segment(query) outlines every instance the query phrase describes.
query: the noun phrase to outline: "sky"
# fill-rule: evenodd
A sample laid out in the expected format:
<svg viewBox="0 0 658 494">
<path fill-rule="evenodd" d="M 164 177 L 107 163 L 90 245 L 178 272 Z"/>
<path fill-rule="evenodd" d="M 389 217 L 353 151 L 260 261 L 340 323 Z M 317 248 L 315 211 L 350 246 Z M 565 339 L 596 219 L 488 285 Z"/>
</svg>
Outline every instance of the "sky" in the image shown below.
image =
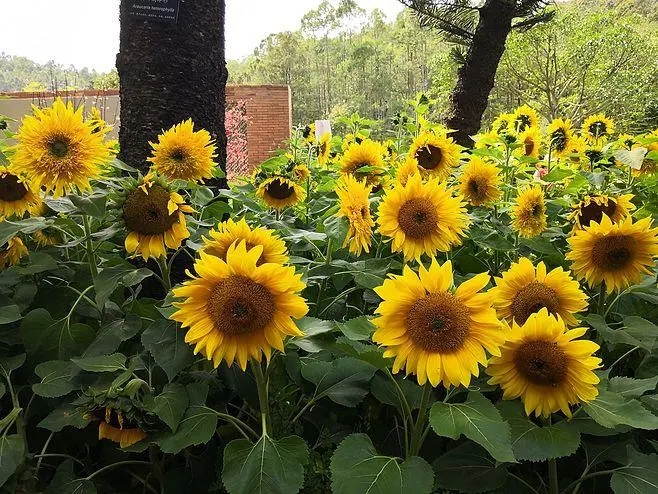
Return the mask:
<svg viewBox="0 0 658 494">
<path fill-rule="evenodd" d="M 104 73 L 114 67 L 116 54 L 119 48 L 118 0 L 0 0 L 3 4 L 1 8 L 2 18 L 0 33 L 0 53 L 26 57 L 42 64 L 51 60 L 68 67 L 72 65 L 79 69 L 85 66 Z M 238 59 L 249 55 L 268 34 L 299 28 L 302 15 L 321 4 L 321 0 L 226 0 L 226 53 L 228 59 Z M 368 10 L 379 8 L 392 20 L 403 8 L 401 3 L 396 0 L 357 0 L 360 6 Z"/>
</svg>

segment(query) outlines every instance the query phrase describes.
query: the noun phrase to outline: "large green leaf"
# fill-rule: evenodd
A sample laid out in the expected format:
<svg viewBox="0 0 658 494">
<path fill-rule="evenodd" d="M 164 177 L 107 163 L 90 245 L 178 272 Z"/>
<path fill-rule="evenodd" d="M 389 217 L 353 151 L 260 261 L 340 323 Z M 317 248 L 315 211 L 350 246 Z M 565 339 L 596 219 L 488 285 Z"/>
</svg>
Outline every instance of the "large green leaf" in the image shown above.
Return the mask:
<svg viewBox="0 0 658 494">
<path fill-rule="evenodd" d="M 569 456 L 576 452 L 580 444 L 580 433 L 577 426 L 563 421 L 553 425 L 540 427 L 528 419 L 520 402 L 516 401 L 505 401 L 497 405 L 504 420 L 509 423 L 511 430 L 512 446 L 514 455 L 518 460 L 543 461 L 550 459 Z"/>
<path fill-rule="evenodd" d="M 79 408 L 69 404 L 65 404 L 55 409 L 40 422 L 37 426 L 54 432 L 59 432 L 65 427 L 70 426 L 80 429 L 86 427 L 89 421 L 83 408 Z"/>
<path fill-rule="evenodd" d="M 90 372 L 113 372 L 121 370 L 126 370 L 125 364 L 126 362 L 126 357 L 120 353 L 116 353 L 111 355 L 102 355 L 90 357 L 76 358 L 70 359 L 74 364 L 83 370 Z"/>
<path fill-rule="evenodd" d="M 154 405 L 151 411 L 156 415 L 175 432 L 188 406 L 188 396 L 185 387 L 177 383 L 170 383 L 164 386 L 162 393 L 155 397 L 154 401 Z"/>
<path fill-rule="evenodd" d="M 131 286 L 138 283 L 153 273 L 145 268 L 137 269 L 131 265 L 127 263 L 105 268 L 97 276 L 94 283 L 96 294 L 95 299 L 98 307 L 103 307 L 105 303 L 116 289 L 120 282 L 127 286 Z"/>
<path fill-rule="evenodd" d="M 629 447 L 628 452 L 629 463 L 613 473 L 610 484 L 615 494 L 655 494 L 658 490 L 658 455 L 655 454 L 647 455 L 642 454 Z"/>
<path fill-rule="evenodd" d="M 0 371 L 8 381 L 10 376 L 11 372 L 21 367 L 24 363 L 26 359 L 26 354 L 20 354 L 8 357 L 0 357 Z"/>
<path fill-rule="evenodd" d="M 305 441 L 297 436 L 290 436 L 277 441 L 264 434 L 255 445 L 246 439 L 235 440 L 229 443 L 224 451 L 222 478 L 225 487 L 229 494 L 293 494 L 299 492 L 304 480 L 304 466 L 308 460 L 308 450 Z"/>
<path fill-rule="evenodd" d="M 348 339 L 356 341 L 370 340 L 375 328 L 368 318 L 365 316 L 361 316 L 349 320 L 343 323 L 338 323 L 337 325 L 339 329 Z"/>
<path fill-rule="evenodd" d="M 642 405 L 639 401 L 627 398 L 618 393 L 610 391 L 600 391 L 600 393 L 594 401 L 585 404 L 584 408 L 588 415 L 601 425 L 610 428 L 620 425 L 628 425 L 635 428 L 650 430 L 658 429 L 658 418 L 645 408 Z"/>
<path fill-rule="evenodd" d="M 100 219 L 104 217 L 106 209 L 107 197 L 107 193 L 103 192 L 96 192 L 90 195 L 82 196 L 72 194 L 68 196 L 71 201 L 76 207 L 89 216 Z"/>
<path fill-rule="evenodd" d="M 41 382 L 32 385 L 32 389 L 34 393 L 40 396 L 51 398 L 59 397 L 67 394 L 77 388 L 74 378 L 78 373 L 78 368 L 69 361 L 55 360 L 41 363 L 35 369 L 35 373 L 41 378 Z"/>
<path fill-rule="evenodd" d="M 501 462 L 514 462 L 515 458 L 512 449 L 510 427 L 502 418 L 500 414 L 493 404 L 481 394 L 476 392 L 470 392 L 465 403 L 453 404 L 438 402 L 433 405 L 430 412 L 430 423 L 433 429 L 438 435 L 454 439 L 458 439 L 462 434 L 484 447 L 495 459 Z"/>
<path fill-rule="evenodd" d="M 317 386 L 312 399 L 316 401 L 325 396 L 335 402 L 348 407 L 353 407 L 359 404 L 367 394 L 369 390 L 369 383 L 376 372 L 376 368 L 365 362 L 350 357 L 346 357 L 330 362 L 316 360 L 302 366 L 301 371 L 303 377 Z"/>
<path fill-rule="evenodd" d="M 331 460 L 332 490 L 333 494 L 361 494 L 365 493 L 380 494 L 429 494 L 432 490 L 434 476 L 430 465 L 419 457 L 412 457 L 401 463 L 397 458 L 379 455 L 369 437 L 364 434 L 352 434 L 342 441 L 335 451 Z"/>
<path fill-rule="evenodd" d="M 98 332 L 93 342 L 87 348 L 82 355 L 82 357 L 92 357 L 111 354 L 117 350 L 123 341 L 128 340 L 133 337 L 141 330 L 142 324 L 142 319 L 134 314 L 130 313 L 123 319 L 116 320 L 102 327 Z"/>
<path fill-rule="evenodd" d="M 655 377 L 644 379 L 636 379 L 625 377 L 614 377 L 610 379 L 608 388 L 610 391 L 618 393 L 627 398 L 637 398 L 646 392 L 655 390 L 656 386 L 658 383 L 658 376 L 653 376 Z"/>
<path fill-rule="evenodd" d="M 18 435 L 4 435 L 0 437 L 0 488 L 14 472 L 23 459 L 24 451 L 24 440 Z"/>
<path fill-rule="evenodd" d="M 507 477 L 507 471 L 503 465 L 498 465 L 486 452 L 482 447 L 472 442 L 466 442 L 445 453 L 434 462 L 436 477 L 436 485 L 441 488 L 468 493 L 479 493 L 498 489 L 506 483 Z"/>
<path fill-rule="evenodd" d="M 613 329 L 608 326 L 602 316 L 595 314 L 590 314 L 584 318 L 601 336 L 607 343 L 613 345 L 622 344 L 632 346 L 638 346 L 650 352 L 655 344 L 656 335 L 647 330 L 647 326 L 642 323 L 643 318 L 625 318 L 624 320 L 626 327 L 622 328 Z"/>
<path fill-rule="evenodd" d="M 193 361 L 193 355 L 191 346 L 184 342 L 185 332 L 176 322 L 159 319 L 153 322 L 142 334 L 142 343 L 154 358 L 156 362 L 166 373 L 170 381 L 183 369 Z"/>
<path fill-rule="evenodd" d="M 67 459 L 58 466 L 53 479 L 44 494 L 96 494 L 97 490 L 93 482 L 89 480 L 77 478 L 74 471 L 72 460 Z"/>
<path fill-rule="evenodd" d="M 22 316 L 18 305 L 7 299 L 4 300 L 0 299 L 0 325 L 11 323 L 20 320 Z"/>
<path fill-rule="evenodd" d="M 375 398 L 382 403 L 394 406 L 401 410 L 405 407 L 401 401 L 396 385 L 389 378 L 379 373 L 374 376 L 371 382 L 371 391 Z M 412 380 L 393 376 L 397 383 L 411 409 L 419 409 L 422 397 L 422 388 Z"/>
<path fill-rule="evenodd" d="M 95 336 L 92 328 L 84 324 L 68 324 L 65 319 L 54 321 L 47 310 L 39 308 L 28 313 L 21 322 L 21 335 L 28 355 L 33 359 L 38 361 L 51 360 L 65 360 L 79 355 L 89 344 Z"/>
</svg>

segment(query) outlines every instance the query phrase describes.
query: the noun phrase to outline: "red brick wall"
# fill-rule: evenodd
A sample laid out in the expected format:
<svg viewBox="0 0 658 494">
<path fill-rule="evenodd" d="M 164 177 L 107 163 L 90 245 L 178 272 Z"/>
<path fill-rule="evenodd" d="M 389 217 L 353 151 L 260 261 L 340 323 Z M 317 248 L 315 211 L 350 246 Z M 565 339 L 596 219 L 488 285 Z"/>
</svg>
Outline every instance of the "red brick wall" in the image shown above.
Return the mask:
<svg viewBox="0 0 658 494">
<path fill-rule="evenodd" d="M 291 91 L 289 86 L 275 85 L 262 85 L 258 86 L 226 86 L 226 95 L 227 105 L 236 101 L 245 101 L 248 121 L 247 130 L 249 165 L 252 170 L 262 162 L 271 156 L 272 152 L 280 148 L 286 140 L 290 138 L 292 125 Z"/>
</svg>

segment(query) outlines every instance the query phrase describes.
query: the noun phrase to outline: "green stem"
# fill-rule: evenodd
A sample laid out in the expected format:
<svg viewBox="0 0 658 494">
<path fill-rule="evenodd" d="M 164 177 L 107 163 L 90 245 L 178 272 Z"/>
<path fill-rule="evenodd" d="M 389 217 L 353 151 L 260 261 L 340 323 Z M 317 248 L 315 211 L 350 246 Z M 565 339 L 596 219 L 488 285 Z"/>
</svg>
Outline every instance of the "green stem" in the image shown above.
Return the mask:
<svg viewBox="0 0 658 494">
<path fill-rule="evenodd" d="M 411 444 L 408 452 L 407 453 L 407 458 L 418 455 L 422 446 L 422 438 L 424 434 L 425 426 L 427 418 L 427 409 L 433 388 L 430 382 L 426 382 L 423 388 L 423 393 L 417 419 L 412 429 Z"/>
<path fill-rule="evenodd" d="M 220 412 L 215 411 L 215 412 L 219 418 L 224 420 L 232 425 L 247 439 L 250 437 L 245 433 L 251 434 L 253 438 L 257 440 L 260 436 L 249 426 L 241 420 L 231 415 Z"/>
<path fill-rule="evenodd" d="M 508 475 L 516 480 L 523 485 L 528 489 L 535 494 L 538 494 L 538 491 L 530 485 L 530 484 L 520 477 L 508 471 L 507 473 Z"/>
<path fill-rule="evenodd" d="M 85 243 L 88 263 L 92 277 L 94 281 L 98 274 L 98 269 L 97 264 L 96 257 L 93 245 L 92 235 L 89 217 L 87 215 L 83 215 L 83 223 L 85 234 Z"/>
<path fill-rule="evenodd" d="M 290 424 L 294 424 L 304 413 L 307 410 L 314 404 L 315 404 L 315 401 L 312 397 L 292 419 Z"/>
<path fill-rule="evenodd" d="M 401 388 L 389 369 L 384 370 L 395 388 L 401 405 L 404 428 L 405 452 L 408 454 L 410 450 L 409 435 L 409 425 L 413 426 L 413 419 L 412 412 L 405 395 Z"/>
<path fill-rule="evenodd" d="M 137 461 L 130 460 L 126 461 L 122 461 L 111 464 L 104 467 L 91 474 L 83 480 L 91 480 L 96 476 L 106 471 L 115 467 L 127 465 L 146 465 L 147 467 L 151 463 L 147 461 Z"/>
<path fill-rule="evenodd" d="M 605 318 L 606 312 L 605 313 L 606 290 L 605 281 L 602 281 L 600 286 L 597 303 L 598 301 L 598 308 L 597 313 Z"/>
<path fill-rule="evenodd" d="M 557 464 L 555 458 L 553 458 L 548 461 L 549 486 L 549 490 L 550 494 L 559 494 L 559 484 L 557 468 Z"/>
<path fill-rule="evenodd" d="M 163 287 L 167 293 L 171 290 L 170 266 L 167 262 L 165 256 L 161 256 L 157 258 L 157 262 L 161 272 L 161 280 Z"/>
<path fill-rule="evenodd" d="M 260 406 L 262 429 L 262 435 L 267 436 L 270 430 L 269 409 L 268 394 L 267 383 L 264 377 L 260 363 L 252 359 L 251 358 L 250 363 L 256 382 Z"/>
<path fill-rule="evenodd" d="M 594 472 L 586 475 L 581 476 L 580 478 L 574 481 L 565 488 L 562 492 L 562 494 L 568 494 L 572 488 L 574 489 L 572 494 L 577 494 L 583 481 L 592 478 L 605 475 L 610 475 L 614 473 L 617 469 L 613 469 L 611 470 L 606 470 Z"/>
</svg>

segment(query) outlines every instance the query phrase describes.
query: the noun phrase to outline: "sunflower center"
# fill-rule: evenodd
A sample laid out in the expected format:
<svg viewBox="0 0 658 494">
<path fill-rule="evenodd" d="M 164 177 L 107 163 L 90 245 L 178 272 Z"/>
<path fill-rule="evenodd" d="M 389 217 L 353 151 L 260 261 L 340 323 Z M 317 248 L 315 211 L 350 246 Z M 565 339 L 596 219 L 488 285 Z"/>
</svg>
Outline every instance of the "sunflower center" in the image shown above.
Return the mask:
<svg viewBox="0 0 658 494">
<path fill-rule="evenodd" d="M 517 349 L 514 358 L 514 362 L 517 369 L 523 376 L 534 384 L 556 386 L 565 380 L 568 372 L 568 358 L 555 342 L 539 340 L 525 342 Z"/>
<path fill-rule="evenodd" d="M 69 151 L 69 147 L 70 143 L 68 139 L 64 137 L 53 137 L 47 144 L 48 149 L 51 155 L 57 158 L 63 158 L 67 155 Z"/>
<path fill-rule="evenodd" d="M 605 134 L 607 130 L 607 126 L 605 122 L 599 121 L 590 124 L 589 129 L 590 134 L 594 136 L 599 137 Z"/>
<path fill-rule="evenodd" d="M 400 208 L 398 215 L 398 222 L 405 235 L 414 239 L 424 238 L 435 232 L 437 228 L 438 216 L 435 208 L 430 200 L 422 198 L 414 198 L 405 202 Z"/>
<path fill-rule="evenodd" d="M 617 203 L 612 199 L 608 198 L 607 204 L 601 205 L 593 201 L 592 201 L 587 205 L 581 208 L 580 215 L 580 223 L 582 227 L 589 226 L 591 222 L 600 223 L 605 213 L 610 218 L 612 218 L 616 210 Z"/>
<path fill-rule="evenodd" d="M 412 340 L 416 345 L 429 352 L 436 353 L 453 353 L 461 348 L 469 333 L 470 317 L 468 308 L 450 293 L 433 293 L 417 300 L 411 307 L 406 318 L 406 326 Z"/>
<path fill-rule="evenodd" d="M 530 137 L 526 137 L 524 141 L 525 150 L 525 154 L 526 156 L 530 156 L 533 152 L 535 147 L 535 142 Z"/>
<path fill-rule="evenodd" d="M 263 330 L 272 320 L 276 311 L 276 306 L 274 298 L 267 288 L 251 279 L 243 276 L 234 275 L 217 283 L 211 293 L 207 305 L 207 311 L 217 330 L 228 335 L 242 335 Z"/>
<path fill-rule="evenodd" d="M 545 308 L 553 315 L 557 314 L 560 307 L 560 301 L 557 294 L 553 289 L 538 281 L 533 281 L 520 290 L 514 297 L 511 304 L 510 309 L 515 322 L 520 325 L 524 324 L 530 315 L 537 312 L 543 308 Z"/>
<path fill-rule="evenodd" d="M 415 154 L 417 160 L 419 165 L 423 168 L 428 170 L 432 170 L 436 168 L 441 163 L 442 155 L 442 150 L 435 146 L 431 145 L 427 145 L 417 150 Z"/>
<path fill-rule="evenodd" d="M 567 144 L 567 137 L 566 132 L 562 129 L 556 129 L 551 135 L 551 143 L 553 146 L 553 148 L 560 152 L 565 151 Z"/>
<path fill-rule="evenodd" d="M 293 195 L 295 189 L 282 180 L 277 178 L 271 181 L 267 186 L 267 194 L 274 198 L 281 200 L 286 199 Z"/>
<path fill-rule="evenodd" d="M 480 200 L 486 199 L 487 195 L 487 179 L 481 178 L 471 178 L 468 183 L 468 189 L 473 199 Z"/>
<path fill-rule="evenodd" d="M 4 176 L 0 176 L 0 200 L 7 202 L 17 201 L 23 199 L 28 192 L 27 187 L 19 181 L 17 176 L 10 174 Z"/>
<path fill-rule="evenodd" d="M 518 128 L 518 132 L 522 132 L 527 128 L 530 126 L 531 122 L 530 116 L 528 115 L 524 115 L 522 114 L 517 117 L 515 122 Z"/>
<path fill-rule="evenodd" d="M 170 215 L 168 211 L 168 203 L 170 199 L 170 193 L 161 186 L 154 184 L 149 189 L 148 195 L 140 187 L 129 194 L 123 208 L 123 216 L 127 229 L 145 235 L 152 235 L 161 234 L 170 229 L 179 217 L 176 211 Z"/>
<path fill-rule="evenodd" d="M 185 161 L 187 154 L 183 149 L 178 148 L 171 152 L 170 157 L 173 160 L 180 163 L 181 162 Z"/>
<path fill-rule="evenodd" d="M 543 214 L 543 209 L 542 205 L 538 204 L 534 204 L 532 207 L 531 211 L 531 215 L 534 217 L 538 217 L 542 215 L 540 214 Z"/>
<path fill-rule="evenodd" d="M 617 271 L 622 270 L 632 263 L 634 256 L 634 241 L 631 237 L 624 235 L 608 236 L 602 237 L 596 240 L 592 249 L 591 258 L 594 265 L 599 268 L 606 271 Z"/>
</svg>

